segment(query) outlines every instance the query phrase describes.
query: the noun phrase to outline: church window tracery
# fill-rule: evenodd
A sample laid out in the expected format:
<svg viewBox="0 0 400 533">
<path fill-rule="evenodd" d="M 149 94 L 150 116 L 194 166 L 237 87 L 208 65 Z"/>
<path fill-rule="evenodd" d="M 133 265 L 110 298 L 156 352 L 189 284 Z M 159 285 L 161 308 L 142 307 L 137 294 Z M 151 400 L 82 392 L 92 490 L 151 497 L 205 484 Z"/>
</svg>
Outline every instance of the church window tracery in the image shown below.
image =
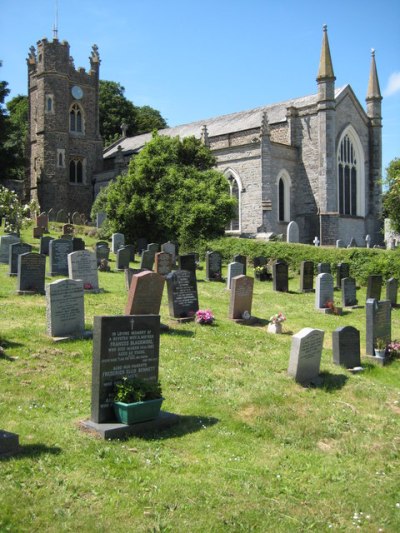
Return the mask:
<svg viewBox="0 0 400 533">
<path fill-rule="evenodd" d="M 240 232 L 240 204 L 241 196 L 240 192 L 241 188 L 238 179 L 232 172 L 228 172 L 226 175 L 229 184 L 230 192 L 230 196 L 236 199 L 237 203 L 236 202 L 235 212 L 234 216 L 228 224 L 225 231 L 232 232 Z"/>
<path fill-rule="evenodd" d="M 339 144 L 337 158 L 338 192 L 338 209 L 340 214 L 352 216 L 362 216 L 364 211 L 363 192 L 362 193 L 363 183 L 361 174 L 362 164 L 361 160 L 362 156 L 362 152 L 360 143 L 355 133 L 350 129 L 343 135 Z"/>
<path fill-rule="evenodd" d="M 278 176 L 277 188 L 278 198 L 278 203 L 277 201 L 278 209 L 278 221 L 283 222 L 288 222 L 290 219 L 290 178 L 287 172 L 283 169 Z"/>
<path fill-rule="evenodd" d="M 70 131 L 72 132 L 79 133 L 83 133 L 83 115 L 82 111 L 80 107 L 77 103 L 74 103 L 71 108 L 70 113 Z"/>
<path fill-rule="evenodd" d="M 69 169 L 69 179 L 70 183 L 79 184 L 83 184 L 84 182 L 84 160 L 80 158 L 74 158 L 70 160 Z"/>
</svg>

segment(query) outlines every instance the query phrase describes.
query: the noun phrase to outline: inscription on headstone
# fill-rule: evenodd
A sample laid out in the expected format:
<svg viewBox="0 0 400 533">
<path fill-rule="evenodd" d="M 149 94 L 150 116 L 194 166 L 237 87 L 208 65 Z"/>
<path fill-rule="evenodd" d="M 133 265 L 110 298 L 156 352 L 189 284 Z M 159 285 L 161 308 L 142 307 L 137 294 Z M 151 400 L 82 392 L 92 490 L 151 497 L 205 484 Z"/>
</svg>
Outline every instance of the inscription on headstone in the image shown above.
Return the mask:
<svg viewBox="0 0 400 533">
<path fill-rule="evenodd" d="M 82 280 L 84 289 L 87 290 L 98 291 L 99 289 L 97 263 L 96 254 L 87 250 L 81 250 L 68 254 L 68 266 L 69 278 L 75 280 Z"/>
<path fill-rule="evenodd" d="M 72 240 L 59 239 L 55 239 L 49 242 L 49 256 L 50 272 L 50 276 L 63 275 L 68 275 L 68 254 L 72 252 Z"/>
<path fill-rule="evenodd" d="M 199 308 L 196 277 L 194 273 L 188 270 L 178 270 L 172 272 L 166 276 L 168 294 L 169 312 L 171 317 L 179 319 L 182 318 L 190 318 L 194 317 Z"/>
<path fill-rule="evenodd" d="M 66 279 L 62 279 L 51 283 L 46 286 L 46 294 L 47 334 L 53 337 L 81 337 L 84 333 L 84 295 L 83 282 L 79 280 Z"/>
<path fill-rule="evenodd" d="M 324 334 L 323 330 L 309 328 L 305 328 L 292 337 L 292 343 L 288 370 L 288 374 L 294 378 L 298 383 L 307 383 L 317 378 L 319 374 Z"/>
<path fill-rule="evenodd" d="M 41 294 L 45 294 L 45 278 L 46 256 L 36 253 L 27 252 L 18 256 L 18 266 L 17 289 L 17 293 L 32 292 Z"/>
</svg>

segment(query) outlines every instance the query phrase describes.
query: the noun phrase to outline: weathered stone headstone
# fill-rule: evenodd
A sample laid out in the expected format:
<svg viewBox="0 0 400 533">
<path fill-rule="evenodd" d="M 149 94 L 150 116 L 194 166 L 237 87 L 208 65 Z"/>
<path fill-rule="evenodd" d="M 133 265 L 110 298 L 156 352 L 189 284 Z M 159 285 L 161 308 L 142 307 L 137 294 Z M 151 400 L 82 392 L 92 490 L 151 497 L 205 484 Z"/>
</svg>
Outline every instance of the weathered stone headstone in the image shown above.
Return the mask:
<svg viewBox="0 0 400 533">
<path fill-rule="evenodd" d="M 116 254 L 118 249 L 121 247 L 125 245 L 125 238 L 124 234 L 120 233 L 113 233 L 112 236 L 112 240 L 111 251 L 115 254 Z"/>
<path fill-rule="evenodd" d="M 317 268 L 317 274 L 327 273 L 331 274 L 331 267 L 330 263 L 326 263 L 324 262 L 322 263 L 318 263 Z"/>
<path fill-rule="evenodd" d="M 373 356 L 377 338 L 385 340 L 387 344 L 391 341 L 391 303 L 389 300 L 379 301 L 375 299 L 368 299 L 366 302 L 366 354 L 372 356 Z"/>
<path fill-rule="evenodd" d="M 96 227 L 99 228 L 100 228 L 106 219 L 107 218 L 106 213 L 102 212 L 98 212 L 96 216 Z"/>
<path fill-rule="evenodd" d="M 54 238 L 49 236 L 42 236 L 40 240 L 40 246 L 39 250 L 41 254 L 48 256 L 49 254 L 49 245 L 50 241 L 54 240 Z"/>
<path fill-rule="evenodd" d="M 246 310 L 251 317 L 252 302 L 254 282 L 254 278 L 243 275 L 239 275 L 232 278 L 230 303 L 228 317 L 228 318 L 236 320 L 241 320 Z"/>
<path fill-rule="evenodd" d="M 50 208 L 49 212 L 48 210 L 48 217 L 49 221 L 53 222 L 56 221 L 56 217 L 57 215 L 54 209 L 53 208 Z"/>
<path fill-rule="evenodd" d="M 356 247 L 358 246 L 356 241 L 354 237 L 352 237 L 347 247 L 349 248 Z"/>
<path fill-rule="evenodd" d="M 284 261 L 278 260 L 273 263 L 273 290 L 281 292 L 288 292 L 288 264 Z"/>
<path fill-rule="evenodd" d="M 159 252 L 155 254 L 155 272 L 161 276 L 165 276 L 171 272 L 172 268 L 172 257 L 169 253 L 165 252 Z"/>
<path fill-rule="evenodd" d="M 242 254 L 237 254 L 233 256 L 233 262 L 238 262 L 243 264 L 243 275 L 247 275 L 247 256 L 241 255 Z"/>
<path fill-rule="evenodd" d="M 164 277 L 156 273 L 148 271 L 145 271 L 138 274 L 133 275 L 130 285 L 128 296 L 128 301 L 125 308 L 125 314 L 130 315 L 144 315 L 148 314 L 157 315 L 160 313 L 160 309 L 165 279 Z"/>
<path fill-rule="evenodd" d="M 10 246 L 9 269 L 9 276 L 16 276 L 18 272 L 18 256 L 22 254 L 27 253 L 32 251 L 32 246 L 26 243 L 18 242 L 20 243 L 15 243 Z"/>
<path fill-rule="evenodd" d="M 332 343 L 333 361 L 335 364 L 350 368 L 358 367 L 361 365 L 360 352 L 360 331 L 351 326 L 338 327 L 336 330 L 332 332 Z"/>
<path fill-rule="evenodd" d="M 49 256 L 50 272 L 50 276 L 63 275 L 68 275 L 68 254 L 72 252 L 72 240 L 60 239 L 55 239 L 49 242 Z"/>
<path fill-rule="evenodd" d="M 47 332 L 49 336 L 62 338 L 77 337 L 83 336 L 85 327 L 84 320 L 84 295 L 83 282 L 79 280 L 65 279 L 61 279 L 46 285 L 46 298 Z"/>
<path fill-rule="evenodd" d="M 159 244 L 157 243 L 151 243 L 147 245 L 147 250 L 151 252 L 155 258 L 155 254 L 159 252 L 160 248 Z"/>
<path fill-rule="evenodd" d="M 340 239 L 336 241 L 336 248 L 345 248 L 345 242 L 342 240 Z"/>
<path fill-rule="evenodd" d="M 99 290 L 97 263 L 96 254 L 87 250 L 73 252 L 68 254 L 68 268 L 69 278 L 73 280 L 82 280 L 84 289 L 89 291 L 98 292 Z"/>
<path fill-rule="evenodd" d="M 79 212 L 75 212 L 72 214 L 71 221 L 72 219 L 72 224 L 77 225 L 83 224 L 82 223 L 82 221 L 81 216 Z"/>
<path fill-rule="evenodd" d="M 298 243 L 299 241 L 299 229 L 298 224 L 294 221 L 290 221 L 287 227 L 287 242 L 290 243 Z"/>
<path fill-rule="evenodd" d="M 67 213 L 62 209 L 57 212 L 56 219 L 57 222 L 67 222 L 68 218 Z"/>
<path fill-rule="evenodd" d="M 147 270 L 151 270 L 153 269 L 154 261 L 154 256 L 152 252 L 152 251 L 147 250 L 143 250 L 141 257 L 140 268 L 143 269 Z"/>
<path fill-rule="evenodd" d="M 172 258 L 172 265 L 175 265 L 176 259 L 176 247 L 174 243 L 170 241 L 167 242 L 161 245 L 161 251 L 165 252 L 170 254 Z"/>
<path fill-rule="evenodd" d="M 126 270 L 124 269 L 129 268 L 129 265 L 131 253 L 130 249 L 125 246 L 121 246 L 117 251 L 116 256 L 116 269 L 119 271 Z"/>
<path fill-rule="evenodd" d="M 17 289 L 17 293 L 22 294 L 27 293 L 31 293 L 45 294 L 45 280 L 46 256 L 36 253 L 27 252 L 18 256 L 18 266 Z"/>
<path fill-rule="evenodd" d="M 397 307 L 397 301 L 398 285 L 398 281 L 397 279 L 392 277 L 386 281 L 386 300 L 390 300 L 392 307 Z"/>
<path fill-rule="evenodd" d="M 165 279 L 167 283 L 169 311 L 171 317 L 178 319 L 194 318 L 199 308 L 198 300 L 197 283 L 195 274 L 188 270 L 176 270 L 167 275 Z"/>
<path fill-rule="evenodd" d="M 381 275 L 369 275 L 368 278 L 366 295 L 366 299 L 371 299 L 371 298 L 375 299 L 379 301 L 381 298 L 381 293 L 383 280 Z"/>
<path fill-rule="evenodd" d="M 10 245 L 21 242 L 19 237 L 17 237 L 13 235 L 4 235 L 0 237 L 0 263 L 7 264 L 9 264 L 10 250 Z"/>
<path fill-rule="evenodd" d="M 316 279 L 316 290 L 315 305 L 316 309 L 325 309 L 327 305 L 327 302 L 334 302 L 334 294 L 333 279 L 332 275 L 327 273 L 323 273 L 318 275 Z"/>
<path fill-rule="evenodd" d="M 35 239 L 39 239 L 43 236 L 44 232 L 44 229 L 41 227 L 33 227 L 32 234 L 33 238 Z"/>
<path fill-rule="evenodd" d="M 138 254 L 141 255 L 143 251 L 147 249 L 148 242 L 146 238 L 142 237 L 137 239 L 137 246 Z"/>
<path fill-rule="evenodd" d="M 131 379 L 138 378 L 142 380 L 154 382 L 158 382 L 160 329 L 160 317 L 156 315 L 124 315 L 120 316 L 94 316 L 92 375 L 91 410 L 91 420 L 96 423 L 103 423 L 115 421 L 115 417 L 113 409 L 113 398 L 115 391 L 115 384 L 125 378 Z"/>
<path fill-rule="evenodd" d="M 73 224 L 67 223 L 68 224 L 64 224 L 62 228 L 62 231 L 64 235 L 69 235 L 73 236 L 75 227 L 74 229 L 74 227 Z"/>
<path fill-rule="evenodd" d="M 96 250 L 95 250 L 97 262 L 98 265 L 100 265 L 101 261 L 104 260 L 108 261 L 109 259 L 110 249 L 107 245 L 105 246 L 96 246 Z"/>
<path fill-rule="evenodd" d="M 313 292 L 314 272 L 314 263 L 311 261 L 302 261 L 300 267 L 300 292 Z"/>
<path fill-rule="evenodd" d="M 188 270 L 194 273 L 196 272 L 196 257 L 194 253 L 188 253 L 190 254 L 179 255 L 178 258 L 178 268 L 181 270 Z"/>
<path fill-rule="evenodd" d="M 49 219 L 47 214 L 43 212 L 44 213 L 42 213 L 36 217 L 36 226 L 43 229 L 45 231 L 43 232 L 48 232 L 48 227 Z"/>
<path fill-rule="evenodd" d="M 72 242 L 73 250 L 74 252 L 77 251 L 85 250 L 85 241 L 81 238 L 77 237 L 73 237 Z"/>
<path fill-rule="evenodd" d="M 222 257 L 219 251 L 207 251 L 205 256 L 206 268 L 206 281 L 222 281 Z"/>
<path fill-rule="evenodd" d="M 236 262 L 232 262 L 228 264 L 227 277 L 227 283 L 226 287 L 228 290 L 231 289 L 231 282 L 232 278 L 241 275 L 243 275 L 243 264 L 241 263 Z"/>
<path fill-rule="evenodd" d="M 367 234 L 365 238 L 366 247 L 369 248 L 370 248 L 371 244 L 371 238 L 369 234 Z"/>
<path fill-rule="evenodd" d="M 337 265 L 336 274 L 336 287 L 340 289 L 341 287 L 341 281 L 343 278 L 350 277 L 350 267 L 348 263 L 340 263 Z"/>
<path fill-rule="evenodd" d="M 288 370 L 288 374 L 294 378 L 298 383 L 308 383 L 318 378 L 323 344 L 324 332 L 323 330 L 308 328 L 304 328 L 299 332 L 292 336 L 292 343 Z"/>
<path fill-rule="evenodd" d="M 130 263 L 135 261 L 135 246 L 132 244 L 128 244 L 124 246 L 129 250 L 130 255 L 129 258 Z"/>
<path fill-rule="evenodd" d="M 355 279 L 351 277 L 346 277 L 341 280 L 342 302 L 342 307 L 352 307 L 357 306 L 358 302 L 357 300 L 356 285 Z"/>
</svg>

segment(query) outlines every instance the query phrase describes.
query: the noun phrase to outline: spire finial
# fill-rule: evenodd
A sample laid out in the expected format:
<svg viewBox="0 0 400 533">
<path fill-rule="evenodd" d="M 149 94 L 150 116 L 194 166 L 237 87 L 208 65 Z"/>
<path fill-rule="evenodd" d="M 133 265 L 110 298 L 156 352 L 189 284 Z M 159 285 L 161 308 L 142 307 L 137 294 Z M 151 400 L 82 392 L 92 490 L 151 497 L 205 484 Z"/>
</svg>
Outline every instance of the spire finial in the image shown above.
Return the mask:
<svg viewBox="0 0 400 533">
<path fill-rule="evenodd" d="M 371 49 L 371 63 L 369 79 L 367 93 L 367 97 L 366 95 L 367 100 L 372 99 L 382 99 L 377 72 L 375 57 L 375 49 Z"/>
<path fill-rule="evenodd" d="M 201 142 L 206 146 L 210 146 L 209 137 L 207 126 L 205 123 L 202 127 L 201 132 Z"/>
<path fill-rule="evenodd" d="M 56 40 L 58 39 L 58 0 L 56 0 L 55 3 L 55 18 L 53 26 L 53 39 Z"/>
<path fill-rule="evenodd" d="M 327 32 L 327 26 L 325 23 L 323 26 L 323 36 L 321 52 L 319 68 L 317 79 L 317 81 L 324 80 L 335 80 L 332 63 Z"/>
</svg>

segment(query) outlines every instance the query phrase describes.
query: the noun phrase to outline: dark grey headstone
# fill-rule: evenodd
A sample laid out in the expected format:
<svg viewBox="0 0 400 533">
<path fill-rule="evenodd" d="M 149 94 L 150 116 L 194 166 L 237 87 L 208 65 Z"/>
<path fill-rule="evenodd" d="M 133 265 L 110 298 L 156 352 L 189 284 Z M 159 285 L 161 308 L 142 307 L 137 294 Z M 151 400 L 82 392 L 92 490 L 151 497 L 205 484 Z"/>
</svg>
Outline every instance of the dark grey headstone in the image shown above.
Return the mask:
<svg viewBox="0 0 400 533">
<path fill-rule="evenodd" d="M 209 281 L 222 281 L 222 257 L 220 252 L 214 251 L 207 251 L 205 259 L 206 261 L 206 279 Z"/>
<path fill-rule="evenodd" d="M 198 300 L 197 283 L 195 274 L 188 270 L 176 270 L 167 275 L 166 278 L 168 293 L 169 312 L 171 317 L 179 319 L 182 318 L 189 318 L 194 317 L 199 308 Z"/>
<path fill-rule="evenodd" d="M 391 301 L 392 308 L 397 306 L 398 280 L 395 278 L 390 278 L 386 283 L 386 299 Z"/>
<path fill-rule="evenodd" d="M 96 249 L 101 246 L 105 247 L 109 247 L 109 243 L 108 242 L 103 240 L 104 241 L 98 241 L 95 243 L 95 247 Z"/>
<path fill-rule="evenodd" d="M 147 270 L 151 270 L 153 269 L 154 261 L 155 256 L 153 255 L 152 251 L 147 250 L 143 250 L 141 257 L 140 268 L 143 269 Z"/>
<path fill-rule="evenodd" d="M 350 265 L 347 263 L 340 263 L 337 265 L 336 274 L 336 287 L 340 289 L 341 287 L 341 281 L 343 278 L 350 277 Z"/>
<path fill-rule="evenodd" d="M 19 437 L 17 434 L 5 431 L 0 429 L 0 457 L 8 457 L 14 455 L 19 452 L 20 448 L 19 447 Z"/>
<path fill-rule="evenodd" d="M 156 315 L 125 315 L 121 316 L 94 316 L 92 375 L 91 410 L 91 421 L 98 423 L 104 423 L 115 419 L 113 408 L 113 398 L 115 391 L 115 384 L 125 377 L 129 379 L 138 378 L 147 381 L 158 382 L 159 352 L 160 326 L 160 317 Z"/>
<path fill-rule="evenodd" d="M 300 267 L 300 292 L 313 292 L 314 272 L 314 263 L 311 261 L 302 261 Z"/>
<path fill-rule="evenodd" d="M 42 236 L 40 240 L 40 248 L 39 250 L 41 254 L 48 256 L 49 254 L 49 245 L 50 241 L 54 240 L 54 238 L 49 236 Z"/>
<path fill-rule="evenodd" d="M 366 302 L 366 354 L 373 356 L 377 338 L 380 338 L 385 340 L 387 344 L 391 342 L 391 304 L 390 300 L 378 301 L 375 299 L 368 299 Z"/>
<path fill-rule="evenodd" d="M 349 368 L 359 367 L 361 365 L 360 352 L 360 331 L 351 326 L 346 326 L 344 327 L 340 327 L 332 332 L 332 340 L 333 362 L 336 364 Z"/>
<path fill-rule="evenodd" d="M 13 244 L 18 243 L 20 242 L 20 238 L 14 235 L 4 235 L 0 237 L 0 263 L 7 264 L 8 266 L 9 262 L 10 250 L 10 245 Z"/>
<path fill-rule="evenodd" d="M 126 268 L 124 272 L 125 276 L 125 286 L 126 290 L 129 290 L 133 275 L 136 274 L 138 274 L 144 271 L 145 270 L 139 269 Z"/>
<path fill-rule="evenodd" d="M 273 290 L 281 292 L 288 292 L 288 264 L 284 261 L 278 260 L 273 263 Z"/>
<path fill-rule="evenodd" d="M 74 252 L 77 251 L 85 250 L 85 242 L 82 238 L 76 237 L 75 236 L 72 240 L 73 250 Z"/>
<path fill-rule="evenodd" d="M 288 374 L 293 377 L 298 383 L 307 383 L 312 381 L 317 378 L 319 374 L 324 335 L 324 331 L 318 329 L 304 328 L 298 333 L 292 336 L 292 343 L 288 370 Z"/>
<path fill-rule="evenodd" d="M 125 246 L 121 246 L 117 251 L 116 256 L 116 269 L 121 271 L 124 270 L 129 267 L 130 258 L 131 254 L 131 250 Z"/>
<path fill-rule="evenodd" d="M 247 256 L 241 255 L 242 254 L 237 254 L 233 256 L 233 262 L 238 262 L 243 264 L 243 275 L 247 275 Z"/>
<path fill-rule="evenodd" d="M 156 273 L 148 271 L 145 271 L 138 274 L 133 275 L 130 284 L 128 296 L 128 301 L 125 308 L 125 314 L 130 315 L 142 315 L 151 314 L 157 315 L 160 313 L 160 309 L 165 279 L 164 277 Z"/>
<path fill-rule="evenodd" d="M 130 254 L 130 259 L 129 257 L 130 262 L 134 262 L 135 260 L 135 246 L 132 244 L 128 244 L 124 246 L 129 250 Z"/>
<path fill-rule="evenodd" d="M 380 300 L 381 298 L 381 293 L 383 280 L 381 275 L 369 275 L 368 278 L 367 286 L 366 299 L 373 299 Z"/>
<path fill-rule="evenodd" d="M 195 273 L 196 269 L 196 257 L 194 253 L 188 253 L 190 254 L 180 255 L 178 257 L 178 268 L 181 270 L 188 270 L 194 273 Z"/>
<path fill-rule="evenodd" d="M 22 254 L 27 253 L 32 251 L 32 246 L 26 243 L 20 243 L 15 243 L 10 245 L 9 271 L 9 276 L 13 276 L 17 275 L 18 271 L 18 256 Z"/>
<path fill-rule="evenodd" d="M 356 306 L 358 302 L 357 299 L 356 288 L 356 284 L 355 279 L 351 277 L 341 279 L 342 302 L 342 307 L 349 307 Z"/>
<path fill-rule="evenodd" d="M 28 292 L 32 292 L 41 294 L 45 294 L 45 278 L 46 256 L 36 253 L 26 253 L 18 256 L 17 292 L 21 293 Z"/>
<path fill-rule="evenodd" d="M 326 273 L 331 274 L 331 267 L 330 263 L 318 263 L 317 268 L 317 274 L 319 274 Z"/>
<path fill-rule="evenodd" d="M 64 224 L 62 228 L 62 231 L 64 235 L 69 235 L 73 236 L 75 229 L 73 224 L 67 223 L 68 224 Z"/>
<path fill-rule="evenodd" d="M 157 243 L 151 243 L 147 245 L 147 250 L 149 250 L 155 257 L 155 254 L 159 252 L 160 248 L 160 245 Z"/>
<path fill-rule="evenodd" d="M 96 246 L 96 252 L 97 265 L 99 265 L 103 259 L 109 261 L 110 249 L 108 246 Z"/>
<path fill-rule="evenodd" d="M 50 272 L 50 276 L 63 275 L 68 276 L 68 254 L 72 252 L 72 240 L 60 239 L 55 239 L 50 242 L 49 247 L 49 256 Z"/>
</svg>

